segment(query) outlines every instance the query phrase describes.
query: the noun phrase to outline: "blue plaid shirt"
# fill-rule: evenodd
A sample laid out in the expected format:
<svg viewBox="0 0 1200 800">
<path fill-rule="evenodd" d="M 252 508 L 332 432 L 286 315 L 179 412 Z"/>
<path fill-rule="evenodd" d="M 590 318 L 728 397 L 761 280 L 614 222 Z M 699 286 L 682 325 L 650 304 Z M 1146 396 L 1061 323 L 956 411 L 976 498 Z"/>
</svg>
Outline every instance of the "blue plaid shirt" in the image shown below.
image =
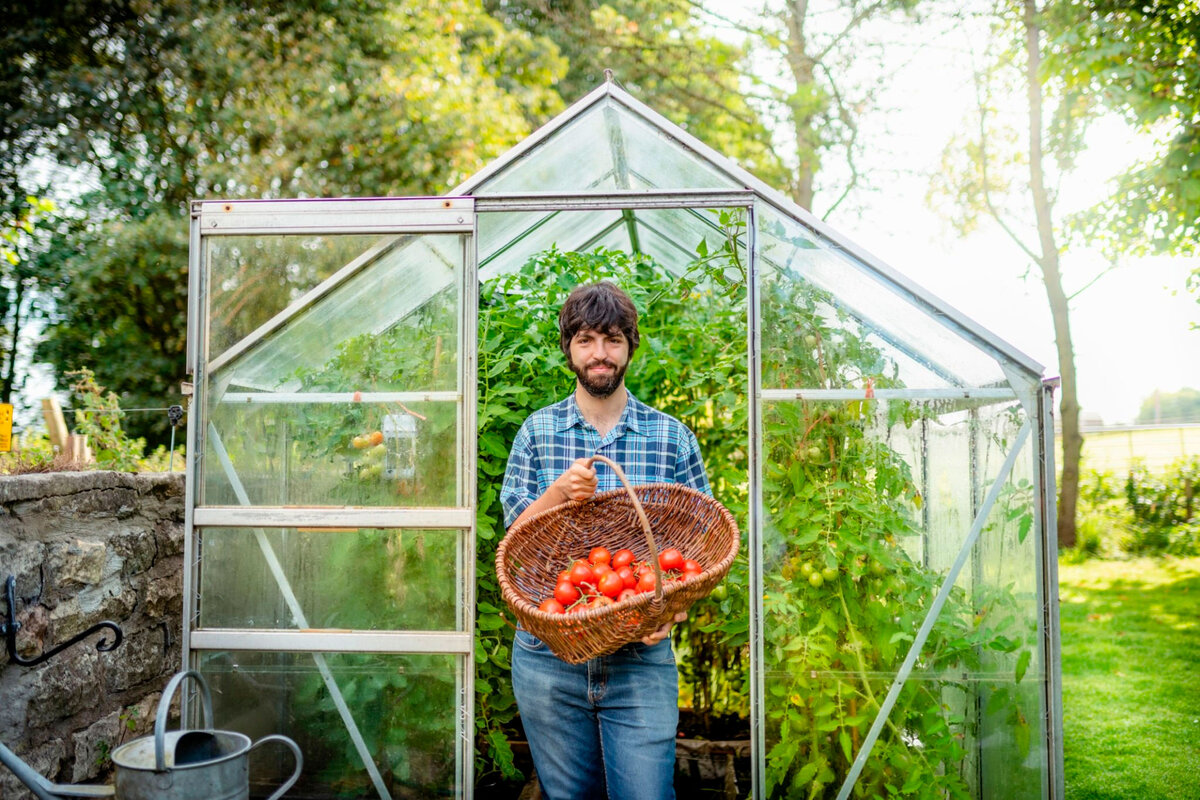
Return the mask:
<svg viewBox="0 0 1200 800">
<path fill-rule="evenodd" d="M 516 437 L 510 453 L 500 495 L 507 529 L 576 459 L 601 454 L 619 464 L 632 484 L 679 483 L 712 495 L 695 434 L 678 420 L 639 401 L 631 393 L 618 423 L 604 437 L 582 417 L 573 393 L 564 400 L 536 411 L 525 420 Z M 620 480 L 606 464 L 596 463 L 598 492 L 621 488 Z"/>
</svg>

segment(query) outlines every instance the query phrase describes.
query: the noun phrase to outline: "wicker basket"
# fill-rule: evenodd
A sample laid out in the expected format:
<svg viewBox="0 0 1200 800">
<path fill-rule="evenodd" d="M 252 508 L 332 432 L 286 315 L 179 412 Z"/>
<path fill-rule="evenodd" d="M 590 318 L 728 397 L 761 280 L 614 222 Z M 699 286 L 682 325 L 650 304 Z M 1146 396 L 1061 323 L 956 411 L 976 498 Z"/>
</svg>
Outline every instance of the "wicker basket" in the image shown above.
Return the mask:
<svg viewBox="0 0 1200 800">
<path fill-rule="evenodd" d="M 610 653 L 649 634 L 713 590 L 730 569 L 739 545 L 739 530 L 730 512 L 708 495 L 678 484 L 651 484 L 632 487 L 620 467 L 602 455 L 594 457 L 614 469 L 625 488 L 601 493 L 583 501 L 572 501 L 540 513 L 514 526 L 503 539 L 496 554 L 496 570 L 504 599 L 526 630 L 545 642 L 554 654 L 570 664 Z M 538 611 L 539 601 L 553 594 L 559 572 L 600 545 L 613 552 L 624 547 L 633 551 L 637 559 L 651 562 L 659 579 L 657 589 L 613 604 L 564 615 Z M 701 565 L 702 575 L 686 582 L 668 581 L 664 588 L 658 561 L 658 550 L 674 546 Z"/>
</svg>

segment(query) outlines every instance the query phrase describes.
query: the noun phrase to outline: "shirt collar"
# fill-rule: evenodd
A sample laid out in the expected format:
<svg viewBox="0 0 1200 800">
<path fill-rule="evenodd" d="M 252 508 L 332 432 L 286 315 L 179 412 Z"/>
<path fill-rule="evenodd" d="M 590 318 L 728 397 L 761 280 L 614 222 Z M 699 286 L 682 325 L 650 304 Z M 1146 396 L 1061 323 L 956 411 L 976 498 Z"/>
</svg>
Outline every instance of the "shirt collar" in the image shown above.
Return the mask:
<svg viewBox="0 0 1200 800">
<path fill-rule="evenodd" d="M 642 403 L 627 389 L 627 403 L 614 429 L 624 428 L 628 432 L 642 433 L 646 414 L 648 407 Z M 579 409 L 573 391 L 560 405 L 559 413 L 556 414 L 556 421 L 555 428 L 557 432 L 563 432 L 576 425 L 582 426 L 586 424 Z"/>
</svg>

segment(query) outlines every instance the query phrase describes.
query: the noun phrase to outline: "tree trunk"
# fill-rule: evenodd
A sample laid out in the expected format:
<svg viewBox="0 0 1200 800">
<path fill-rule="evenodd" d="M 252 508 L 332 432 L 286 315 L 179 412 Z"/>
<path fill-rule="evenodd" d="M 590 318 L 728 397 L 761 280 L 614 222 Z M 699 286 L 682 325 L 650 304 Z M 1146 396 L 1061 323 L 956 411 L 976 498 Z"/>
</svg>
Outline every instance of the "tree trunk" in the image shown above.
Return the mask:
<svg viewBox="0 0 1200 800">
<path fill-rule="evenodd" d="M 1046 188 L 1043 164 L 1042 121 L 1042 86 L 1040 80 L 1040 30 L 1036 0 L 1023 0 L 1023 18 L 1027 59 L 1026 74 L 1029 111 L 1030 169 L 1030 187 L 1035 209 L 1041 254 L 1038 260 L 1052 315 L 1061 380 L 1060 395 L 1060 414 L 1062 445 L 1062 473 L 1060 486 L 1057 535 L 1060 548 L 1073 547 L 1076 540 L 1076 514 L 1079 480 L 1079 469 L 1083 440 L 1079 427 L 1079 410 L 1075 367 L 1069 320 L 1069 302 L 1062 284 L 1059 253 L 1053 226 L 1052 202 Z"/>
<path fill-rule="evenodd" d="M 817 153 L 819 142 L 814 126 L 817 110 L 814 71 L 814 61 L 807 51 L 808 44 L 805 29 L 807 9 L 807 0 L 791 0 L 783 12 L 788 32 L 787 51 L 787 60 L 796 88 L 791 101 L 791 121 L 796 142 L 797 170 L 792 186 L 792 199 L 804 209 L 812 211 L 815 174 L 818 168 Z"/>
<path fill-rule="evenodd" d="M 0 372 L 0 403 L 10 404 L 16 381 L 16 364 L 21 332 L 21 314 L 25 285 L 22 276 L 18 270 L 15 275 L 15 284 L 14 299 L 12 303 L 11 330 L 11 347 L 7 353 L 3 354 L 6 358 Z"/>
</svg>

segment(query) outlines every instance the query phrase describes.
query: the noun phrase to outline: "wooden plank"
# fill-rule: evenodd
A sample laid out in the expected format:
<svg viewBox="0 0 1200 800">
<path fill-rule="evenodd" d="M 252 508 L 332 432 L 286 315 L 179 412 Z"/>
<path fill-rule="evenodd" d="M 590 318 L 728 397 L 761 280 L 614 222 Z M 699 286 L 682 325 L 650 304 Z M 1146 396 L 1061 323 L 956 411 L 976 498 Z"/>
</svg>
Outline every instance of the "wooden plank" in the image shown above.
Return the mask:
<svg viewBox="0 0 1200 800">
<path fill-rule="evenodd" d="M 52 445 L 58 448 L 59 452 L 66 452 L 69 445 L 67 428 L 60 404 L 55 397 L 47 397 L 42 400 L 43 414 L 48 434 Z"/>
</svg>

